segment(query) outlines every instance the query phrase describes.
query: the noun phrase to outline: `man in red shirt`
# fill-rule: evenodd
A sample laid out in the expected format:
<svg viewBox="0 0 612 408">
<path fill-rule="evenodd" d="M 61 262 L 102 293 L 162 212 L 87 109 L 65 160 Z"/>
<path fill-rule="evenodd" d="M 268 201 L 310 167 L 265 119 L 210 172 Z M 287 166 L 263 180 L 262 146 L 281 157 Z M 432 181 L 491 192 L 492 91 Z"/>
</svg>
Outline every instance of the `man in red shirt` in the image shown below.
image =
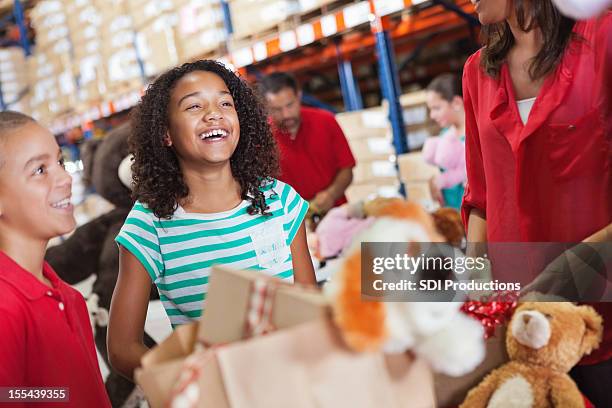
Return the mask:
<svg viewBox="0 0 612 408">
<path fill-rule="evenodd" d="M 75 227 L 71 198 L 71 178 L 64 168 L 60 149 L 53 135 L 28 116 L 15 112 L 0 112 L 0 297 L 0 403 L 13 402 L 22 406 L 35 402 L 39 406 L 110 407 L 98 364 L 89 317 L 84 300 L 80 293 L 61 281 L 44 259 L 45 249 L 50 238 L 69 232 Z M 26 387 L 46 388 L 45 393 L 40 390 L 27 390 Z"/>
<path fill-rule="evenodd" d="M 294 78 L 286 73 L 278 72 L 265 77 L 261 82 L 262 92 L 266 99 L 272 124 L 273 133 L 280 150 L 281 180 L 291 185 L 302 197 L 310 202 L 311 207 L 315 212 L 323 214 L 333 207 L 347 202 L 344 194 L 353 179 L 352 169 L 356 164 L 345 136 L 332 114 L 323 110 L 301 106 L 301 92 Z"/>
</svg>

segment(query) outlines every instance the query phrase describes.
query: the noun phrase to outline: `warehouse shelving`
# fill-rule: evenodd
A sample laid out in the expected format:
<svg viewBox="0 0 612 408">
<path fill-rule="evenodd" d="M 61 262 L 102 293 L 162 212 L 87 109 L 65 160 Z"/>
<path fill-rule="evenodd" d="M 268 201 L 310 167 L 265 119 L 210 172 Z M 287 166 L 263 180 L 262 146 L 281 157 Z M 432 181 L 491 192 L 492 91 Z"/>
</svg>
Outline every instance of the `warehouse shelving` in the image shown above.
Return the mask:
<svg viewBox="0 0 612 408">
<path fill-rule="evenodd" d="M 262 74 L 275 70 L 285 70 L 298 73 L 312 67 L 321 72 L 327 71 L 340 76 L 340 91 L 333 98 L 342 98 L 346 110 L 363 108 L 362 96 L 377 89 L 385 90 L 387 98 L 396 99 L 400 92 L 395 63 L 379 57 L 384 53 L 408 53 L 414 51 L 428 35 L 434 32 L 438 34 L 429 40 L 428 45 L 440 44 L 455 39 L 468 37 L 471 33 L 464 19 L 472 15 L 474 9 L 468 0 L 449 1 L 445 0 L 372 0 L 368 1 L 338 2 L 342 6 L 327 13 L 327 8 L 311 12 L 312 19 L 294 18 L 293 24 L 264 38 L 255 39 L 247 43 L 243 41 L 229 41 L 228 53 L 217 55 L 218 59 L 232 65 L 246 77 L 255 72 Z M 50 126 L 57 135 L 133 107 L 138 103 L 145 86 L 145 81 L 122 93 L 74 113 L 65 114 L 55 119 Z M 378 75 L 363 77 L 354 71 L 355 65 L 366 61 L 379 63 Z M 453 66 L 452 61 L 427 68 L 427 72 L 433 74 Z M 392 87 L 396 88 L 393 96 L 389 92 Z M 380 73 L 385 70 L 390 72 L 381 77 Z M 418 69 L 413 75 L 403 74 L 418 77 Z M 230 19 L 226 13 L 226 26 Z M 396 82 L 390 86 L 391 78 Z M 386 45 L 376 45 L 384 41 Z M 398 145 L 401 150 L 407 147 Z M 394 126 L 399 129 L 404 126 Z M 455 11 L 448 10 L 454 7 Z"/>
<path fill-rule="evenodd" d="M 233 50 L 217 58 L 237 68 L 243 75 L 247 75 L 248 69 L 254 65 L 263 73 L 275 70 L 299 71 L 305 67 L 320 67 L 327 66 L 338 70 L 338 54 L 346 61 L 350 61 L 366 51 L 370 58 L 374 58 L 375 37 L 369 29 L 375 21 L 377 9 L 379 13 L 380 23 L 391 41 L 408 39 L 433 31 L 450 32 L 443 39 L 468 35 L 465 23 L 459 15 L 431 2 L 403 0 L 401 1 L 376 1 L 352 3 L 336 11 L 302 24 L 294 29 L 278 33 L 270 37 Z M 50 125 L 54 132 L 60 133 L 84 123 L 94 121 L 133 106 L 137 104 L 144 87 L 139 87 L 117 97 L 95 105 L 81 113 L 68 115 L 57 119 Z M 474 12 L 469 0 L 459 0 L 456 5 L 466 13 Z M 414 49 L 418 44 L 409 41 L 398 48 L 403 51 Z M 355 94 L 354 86 L 352 91 L 344 91 Z"/>
</svg>

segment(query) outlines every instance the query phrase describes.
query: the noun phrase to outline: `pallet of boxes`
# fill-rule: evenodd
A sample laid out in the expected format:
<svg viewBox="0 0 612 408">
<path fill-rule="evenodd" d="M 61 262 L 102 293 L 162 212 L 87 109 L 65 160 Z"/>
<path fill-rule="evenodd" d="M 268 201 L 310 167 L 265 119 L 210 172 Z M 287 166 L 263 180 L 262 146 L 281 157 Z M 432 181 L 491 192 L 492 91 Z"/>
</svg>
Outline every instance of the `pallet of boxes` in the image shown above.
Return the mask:
<svg viewBox="0 0 612 408">
<path fill-rule="evenodd" d="M 357 163 L 354 172 L 353 182 L 346 192 L 349 202 L 367 200 L 377 196 L 389 197 L 399 195 L 399 181 L 403 182 L 409 199 L 416 201 L 429 208 L 433 204 L 428 185 L 429 179 L 439 170 L 425 163 L 419 151 L 426 139 L 437 132 L 429 118 L 425 100 L 425 92 L 419 91 L 404 95 L 400 98 L 408 146 L 413 152 L 396 157 L 393 142 L 393 136 L 388 117 L 388 107 L 386 103 L 379 107 L 337 114 L 336 118 L 346 136 Z"/>
<path fill-rule="evenodd" d="M 31 101 L 32 115 L 43 123 L 48 123 L 56 117 L 64 113 L 71 111 L 77 102 L 77 85 L 73 72 L 74 63 L 71 54 L 71 47 L 68 12 L 66 2 L 58 0 L 46 0 L 38 2 L 31 12 L 32 25 L 36 30 L 36 46 L 31 57 L 27 59 L 27 64 L 31 89 Z"/>
<path fill-rule="evenodd" d="M 203 315 L 199 322 L 178 327 L 169 338 L 145 355 L 135 376 L 152 408 L 170 406 L 255 408 L 284 407 L 313 408 L 400 406 L 429 407 L 434 406 L 431 373 L 424 363 L 405 354 L 386 356 L 379 352 L 358 353 L 349 350 L 332 321 L 329 302 L 318 290 L 289 284 L 255 271 L 243 271 L 214 266 L 209 284 Z"/>
<path fill-rule="evenodd" d="M 336 118 L 346 136 L 357 163 L 353 171 L 353 182 L 346 192 L 349 203 L 368 199 L 374 196 L 398 196 L 399 188 L 398 175 L 395 164 L 395 153 L 391 137 L 388 131 L 389 126 L 386 112 L 381 106 L 362 110 L 337 114 Z"/>
<path fill-rule="evenodd" d="M 24 52 L 21 47 L 7 47 L 0 49 L 0 86 L 4 103 L 8 109 L 21 112 L 30 115 L 32 114 L 31 103 L 30 78 L 27 70 L 22 69 L 26 64 L 26 60 Z"/>
</svg>

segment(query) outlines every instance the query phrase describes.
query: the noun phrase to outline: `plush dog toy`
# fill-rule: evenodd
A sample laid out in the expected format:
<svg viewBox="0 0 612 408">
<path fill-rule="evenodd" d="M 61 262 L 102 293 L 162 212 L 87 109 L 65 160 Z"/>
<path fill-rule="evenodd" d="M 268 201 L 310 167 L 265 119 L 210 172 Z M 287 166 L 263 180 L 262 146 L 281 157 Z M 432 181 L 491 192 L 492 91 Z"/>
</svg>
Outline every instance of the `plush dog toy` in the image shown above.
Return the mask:
<svg viewBox="0 0 612 408">
<path fill-rule="evenodd" d="M 577 408 L 585 408 L 585 401 L 576 385 L 567 373 L 580 359 L 598 347 L 602 334 L 602 318 L 589 306 L 579 306 L 566 302 L 525 302 L 517 308 L 510 322 L 506 335 L 506 347 L 511 361 L 493 371 L 476 387 L 469 392 L 461 408 L 546 408 L 550 407 Z"/>
<path fill-rule="evenodd" d="M 361 242 L 395 242 L 399 243 L 444 242 L 444 238 L 437 231 L 433 219 L 417 204 L 400 200 L 392 200 L 385 202 L 378 202 L 369 212 L 376 219 L 370 227 L 358 234 L 348 250 L 346 259 L 325 290 L 331 300 L 335 322 L 348 346 L 357 351 L 375 351 L 382 350 L 388 353 L 401 353 L 410 350 L 427 360 L 435 371 L 456 376 L 462 375 L 474 369 L 484 359 L 484 330 L 479 322 L 461 313 L 460 304 L 439 302 L 418 302 L 414 303 L 363 301 L 361 295 Z"/>
</svg>

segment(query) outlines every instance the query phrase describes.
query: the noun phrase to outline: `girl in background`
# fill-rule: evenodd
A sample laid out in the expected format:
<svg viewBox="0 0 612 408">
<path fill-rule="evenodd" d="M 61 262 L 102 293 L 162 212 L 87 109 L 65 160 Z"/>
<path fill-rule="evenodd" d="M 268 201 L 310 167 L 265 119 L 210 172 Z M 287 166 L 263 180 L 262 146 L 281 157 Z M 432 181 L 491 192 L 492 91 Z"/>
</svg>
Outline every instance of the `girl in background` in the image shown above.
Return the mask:
<svg viewBox="0 0 612 408">
<path fill-rule="evenodd" d="M 428 139 L 423 148 L 423 157 L 427 162 L 440 168 L 441 173 L 430 180 L 430 189 L 433 198 L 443 206 L 459 209 L 464 192 L 464 186 L 466 179 L 465 150 L 465 116 L 461 88 L 461 82 L 458 75 L 447 73 L 436 77 L 427 88 L 427 104 L 430 111 L 430 116 L 438 125 L 444 129 L 440 136 Z"/>
</svg>

